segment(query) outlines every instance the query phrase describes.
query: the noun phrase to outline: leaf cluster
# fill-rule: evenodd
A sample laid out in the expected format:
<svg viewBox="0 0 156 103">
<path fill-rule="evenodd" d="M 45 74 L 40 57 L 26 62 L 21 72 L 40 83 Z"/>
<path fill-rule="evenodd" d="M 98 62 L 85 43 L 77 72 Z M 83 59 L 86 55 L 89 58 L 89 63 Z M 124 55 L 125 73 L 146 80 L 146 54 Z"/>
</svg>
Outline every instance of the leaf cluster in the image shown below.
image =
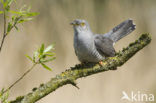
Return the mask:
<svg viewBox="0 0 156 103">
<path fill-rule="evenodd" d="M 31 7 L 27 7 L 26 5 L 22 6 L 20 9 L 14 10 L 11 9 L 12 5 L 13 4 L 15 3 L 16 5 L 16 0 L 0 0 L 0 5 L 2 5 L 2 10 L 0 10 L 0 14 L 3 14 L 4 28 L 4 32 L 2 38 L 2 40 L 0 44 L 0 52 L 1 50 L 5 39 L 12 30 L 12 29 L 16 28 L 14 29 L 18 30 L 18 24 L 21 24 L 27 21 L 28 21 L 32 20 L 34 16 L 38 15 L 39 13 L 29 11 L 31 10 Z M 27 55 L 27 59 L 28 58 L 33 62 L 33 66 L 29 69 L 18 79 L 10 86 L 9 85 L 8 89 L 2 89 L 0 92 L 0 102 L 3 103 L 10 103 L 8 102 L 9 90 L 16 84 L 26 75 L 34 68 L 36 64 L 40 64 L 46 69 L 51 71 L 52 69 L 45 64 L 46 63 L 54 60 L 55 58 L 55 54 L 51 51 L 54 49 L 54 45 L 51 45 L 46 48 L 45 47 L 43 43 L 40 48 L 36 50 L 33 54 L 33 57 L 31 57 Z"/>
<path fill-rule="evenodd" d="M 8 100 L 9 95 L 9 91 L 8 91 L 4 93 L 4 87 L 0 92 L 0 99 L 2 103 L 9 103 Z"/>
<path fill-rule="evenodd" d="M 31 8 L 26 6 L 25 4 L 23 7 L 22 7 L 17 11 L 11 10 L 10 8 L 12 3 L 17 1 L 15 0 L 0 0 L 1 4 L 2 2 L 3 7 L 3 11 L 0 11 L 0 14 L 4 14 L 3 13 L 8 17 L 10 17 L 7 15 L 12 14 L 11 19 L 8 21 L 7 26 L 7 30 L 6 35 L 10 33 L 10 32 L 14 27 L 17 31 L 18 29 L 17 24 L 20 24 L 25 22 L 28 21 L 32 20 L 34 16 L 38 15 L 38 13 L 34 12 L 30 12 L 30 10 Z"/>
<path fill-rule="evenodd" d="M 55 59 L 56 59 L 54 51 L 53 53 L 52 50 L 54 50 L 54 45 L 53 44 L 48 46 L 48 47 L 45 48 L 44 44 L 43 43 L 39 49 L 38 47 L 38 50 L 33 53 L 33 57 L 31 57 L 27 55 L 26 57 L 30 59 L 34 64 L 40 64 L 46 69 L 51 71 L 51 68 L 46 65 L 45 63 L 52 61 Z"/>
</svg>

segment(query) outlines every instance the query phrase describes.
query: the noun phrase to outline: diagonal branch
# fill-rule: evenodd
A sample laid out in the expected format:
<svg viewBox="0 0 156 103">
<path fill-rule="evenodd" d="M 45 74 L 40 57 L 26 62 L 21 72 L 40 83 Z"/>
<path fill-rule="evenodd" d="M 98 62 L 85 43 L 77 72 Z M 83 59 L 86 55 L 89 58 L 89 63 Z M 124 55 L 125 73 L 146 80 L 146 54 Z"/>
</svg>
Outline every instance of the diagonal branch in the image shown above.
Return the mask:
<svg viewBox="0 0 156 103">
<path fill-rule="evenodd" d="M 31 69 L 35 69 L 34 68 L 37 64 L 38 63 L 34 63 L 30 69 L 29 69 L 20 77 L 12 84 L 6 89 L 3 91 L 3 95 L 5 93 L 13 87 L 20 81 L 29 73 L 31 73 L 29 72 L 33 70 Z"/>
<path fill-rule="evenodd" d="M 72 68 L 65 71 L 58 75 L 56 75 L 56 77 L 51 79 L 51 80 L 44 84 L 41 84 L 38 88 L 34 88 L 31 92 L 26 95 L 22 96 L 16 98 L 16 100 L 9 102 L 12 103 L 33 103 L 39 100 L 55 90 L 60 87 L 67 84 L 71 84 L 77 87 L 75 81 L 76 79 L 84 77 L 98 73 L 110 70 L 116 70 L 116 68 L 122 65 L 127 61 L 140 50 L 150 43 L 151 39 L 150 35 L 148 34 L 142 34 L 139 39 L 134 42 L 130 44 L 129 45 L 129 46 L 125 48 L 121 51 L 117 53 L 115 57 L 110 57 L 103 61 L 103 65 L 95 64 L 87 63 L 89 64 L 82 65 L 80 64 L 73 67 Z"/>
</svg>

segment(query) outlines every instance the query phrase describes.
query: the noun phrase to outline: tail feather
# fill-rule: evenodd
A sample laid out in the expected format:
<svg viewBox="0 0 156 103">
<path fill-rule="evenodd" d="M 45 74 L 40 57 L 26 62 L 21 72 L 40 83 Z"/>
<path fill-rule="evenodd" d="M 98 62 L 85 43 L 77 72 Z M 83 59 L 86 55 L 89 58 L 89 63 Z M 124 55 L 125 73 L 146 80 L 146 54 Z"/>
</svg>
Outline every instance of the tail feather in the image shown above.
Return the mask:
<svg viewBox="0 0 156 103">
<path fill-rule="evenodd" d="M 133 24 L 133 20 L 128 19 L 128 20 L 123 21 L 122 23 L 118 25 L 109 32 L 103 35 L 106 37 L 111 38 L 109 39 L 113 40 L 114 44 L 116 42 L 130 33 L 135 30 L 135 24 Z"/>
</svg>

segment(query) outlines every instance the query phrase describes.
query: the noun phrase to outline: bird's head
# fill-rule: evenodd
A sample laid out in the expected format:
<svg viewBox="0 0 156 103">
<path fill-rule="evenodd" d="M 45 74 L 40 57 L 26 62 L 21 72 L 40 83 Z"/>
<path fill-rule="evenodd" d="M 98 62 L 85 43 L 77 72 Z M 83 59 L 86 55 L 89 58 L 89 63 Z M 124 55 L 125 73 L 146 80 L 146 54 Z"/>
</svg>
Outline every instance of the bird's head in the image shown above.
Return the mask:
<svg viewBox="0 0 156 103">
<path fill-rule="evenodd" d="M 84 20 L 78 19 L 75 20 L 69 24 L 73 25 L 73 27 L 76 33 L 77 32 L 83 32 L 90 31 L 90 28 L 88 22 Z"/>
</svg>

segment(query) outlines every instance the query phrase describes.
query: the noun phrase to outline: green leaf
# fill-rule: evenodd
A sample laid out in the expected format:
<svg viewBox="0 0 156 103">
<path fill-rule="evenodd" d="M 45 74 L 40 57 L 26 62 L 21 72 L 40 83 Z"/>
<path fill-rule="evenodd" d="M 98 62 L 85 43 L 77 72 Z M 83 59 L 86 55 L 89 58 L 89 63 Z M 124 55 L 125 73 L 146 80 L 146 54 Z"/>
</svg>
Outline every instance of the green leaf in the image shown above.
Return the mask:
<svg viewBox="0 0 156 103">
<path fill-rule="evenodd" d="M 14 0 L 7 0 L 8 2 L 9 7 L 10 6 Z"/>
<path fill-rule="evenodd" d="M 26 55 L 27 58 L 33 62 L 34 62 L 32 58 L 30 56 Z"/>
<path fill-rule="evenodd" d="M 35 63 L 37 56 L 38 58 L 38 54 L 39 54 L 36 50 L 33 55 L 33 60 Z"/>
<path fill-rule="evenodd" d="M 13 26 L 11 22 L 8 23 L 7 32 L 9 33 L 11 31 L 12 27 Z"/>
<path fill-rule="evenodd" d="M 8 99 L 9 95 L 9 90 L 7 90 L 4 94 L 4 87 L 0 92 L 0 101 L 3 103 L 9 103 L 7 99 Z"/>
<path fill-rule="evenodd" d="M 15 20 L 16 16 L 12 16 L 11 20 L 12 19 L 13 22 Z"/>
<path fill-rule="evenodd" d="M 7 100 L 9 96 L 9 90 L 6 90 L 8 91 L 4 93 L 4 97 L 6 101 Z"/>
<path fill-rule="evenodd" d="M 56 54 L 55 53 L 51 54 L 46 54 L 48 53 L 44 54 L 45 56 L 52 57 Z"/>
<path fill-rule="evenodd" d="M 2 12 L 4 11 L 0 11 L 0 14 L 4 13 Z"/>
<path fill-rule="evenodd" d="M 23 13 L 17 11 L 9 10 L 10 13 L 14 14 L 18 14 L 19 15 Z"/>
<path fill-rule="evenodd" d="M 48 67 L 48 66 L 43 63 L 40 64 L 46 69 L 50 71 L 52 71 L 52 69 Z"/>
<path fill-rule="evenodd" d="M 44 59 L 42 60 L 41 58 L 41 62 L 44 63 L 52 61 L 56 59 L 56 57 L 51 58 L 46 60 Z"/>
<path fill-rule="evenodd" d="M 33 20 L 33 18 L 23 18 L 19 20 L 18 23 L 22 23 L 28 21 Z"/>
<path fill-rule="evenodd" d="M 0 1 L 3 5 L 4 1 L 4 0 L 0 0 Z"/>
<path fill-rule="evenodd" d="M 42 61 L 41 60 L 46 58 L 46 55 L 42 54 L 40 54 L 39 57 L 40 60 L 38 61 Z"/>
<path fill-rule="evenodd" d="M 44 51 L 44 53 L 48 52 L 53 49 L 54 46 L 53 45 L 49 45 Z"/>
<path fill-rule="evenodd" d="M 10 10 L 10 6 L 6 6 L 5 9 L 7 12 Z"/>
<path fill-rule="evenodd" d="M 50 57 L 55 55 L 55 53 L 51 52 L 45 52 L 44 55 L 49 56 L 50 56 Z"/>
<path fill-rule="evenodd" d="M 0 98 L 2 96 L 4 92 L 4 88 L 2 88 L 0 92 Z"/>
<path fill-rule="evenodd" d="M 28 17 L 30 17 L 39 15 L 39 13 L 35 12 L 30 12 L 25 15 Z"/>
<path fill-rule="evenodd" d="M 22 23 L 26 21 L 23 19 L 22 19 L 18 21 L 18 23 Z"/>
<path fill-rule="evenodd" d="M 40 50 L 39 51 L 40 55 L 42 55 L 44 51 L 44 44 L 42 44 Z"/>
<path fill-rule="evenodd" d="M 5 0 L 3 2 L 3 8 L 6 8 L 7 6 L 7 1 Z"/>
<path fill-rule="evenodd" d="M 25 18 L 24 21 L 29 21 L 33 19 L 34 18 Z"/>
</svg>

